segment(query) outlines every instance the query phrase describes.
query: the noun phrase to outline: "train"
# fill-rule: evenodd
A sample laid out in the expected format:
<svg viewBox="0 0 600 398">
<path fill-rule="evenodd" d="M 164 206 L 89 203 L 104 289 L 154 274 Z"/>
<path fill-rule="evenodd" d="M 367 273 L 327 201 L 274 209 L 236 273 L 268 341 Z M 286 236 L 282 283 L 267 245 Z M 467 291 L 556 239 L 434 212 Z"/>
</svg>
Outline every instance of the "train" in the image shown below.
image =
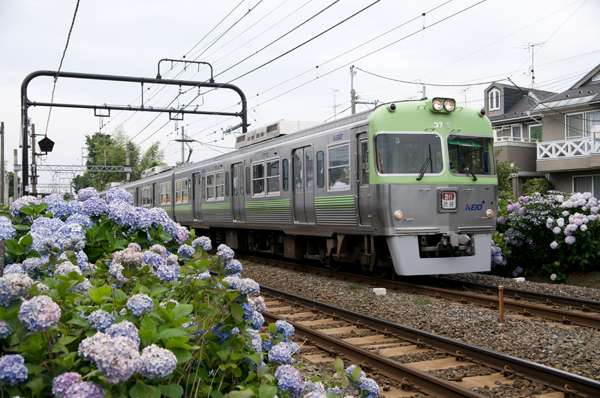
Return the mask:
<svg viewBox="0 0 600 398">
<path fill-rule="evenodd" d="M 377 277 L 443 274 L 490 271 L 491 239 L 495 230 L 498 205 L 498 184 L 493 147 L 493 131 L 484 109 L 479 110 L 458 106 L 453 98 L 435 98 L 387 103 L 370 110 L 321 124 L 282 120 L 238 136 L 235 151 L 180 167 L 157 167 L 147 170 L 142 179 L 119 186 L 132 194 L 135 206 L 163 208 L 173 220 L 211 238 L 215 244 L 224 243 L 233 249 L 267 252 L 298 260 L 307 259 L 318 260 L 335 270 L 359 268 Z"/>
</svg>

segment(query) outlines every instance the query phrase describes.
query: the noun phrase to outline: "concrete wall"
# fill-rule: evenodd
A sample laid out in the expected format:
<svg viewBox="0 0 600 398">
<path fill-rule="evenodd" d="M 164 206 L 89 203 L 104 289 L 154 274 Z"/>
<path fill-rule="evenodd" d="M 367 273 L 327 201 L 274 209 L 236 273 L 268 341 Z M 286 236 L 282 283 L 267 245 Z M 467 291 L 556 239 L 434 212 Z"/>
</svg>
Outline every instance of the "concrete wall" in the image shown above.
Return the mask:
<svg viewBox="0 0 600 398">
<path fill-rule="evenodd" d="M 537 161 L 537 171 L 542 172 L 553 172 L 568 171 L 589 170 L 600 169 L 600 155 L 592 155 L 588 156 L 576 157 L 566 159 L 544 160 Z"/>
<path fill-rule="evenodd" d="M 501 149 L 500 153 L 498 156 L 498 161 L 504 161 L 509 163 L 513 163 L 523 171 L 528 172 L 532 172 L 537 171 L 536 168 L 537 147 L 535 143 L 510 141 L 506 142 L 494 142 L 494 150 Z"/>
<path fill-rule="evenodd" d="M 579 176 L 600 175 L 600 168 L 595 170 L 589 170 L 572 172 L 554 173 L 549 173 L 549 180 L 555 185 L 555 189 L 567 193 L 571 193 L 573 189 L 573 176 Z"/>
</svg>

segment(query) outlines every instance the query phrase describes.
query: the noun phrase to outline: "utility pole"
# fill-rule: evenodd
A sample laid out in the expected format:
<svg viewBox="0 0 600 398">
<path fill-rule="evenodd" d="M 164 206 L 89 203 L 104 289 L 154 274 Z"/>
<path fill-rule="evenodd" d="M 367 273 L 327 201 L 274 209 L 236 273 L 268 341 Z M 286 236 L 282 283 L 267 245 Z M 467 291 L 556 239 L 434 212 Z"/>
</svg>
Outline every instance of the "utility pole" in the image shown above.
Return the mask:
<svg viewBox="0 0 600 398">
<path fill-rule="evenodd" d="M 356 93 L 353 86 L 353 80 L 354 76 L 356 73 L 354 70 L 355 66 L 353 64 L 350 68 L 351 84 L 351 114 L 355 114 L 356 112 Z"/>
<path fill-rule="evenodd" d="M 126 166 L 129 167 L 130 165 L 130 143 L 131 142 L 127 141 L 126 146 Z M 132 173 L 128 172 L 126 174 L 126 181 L 129 182 L 131 178 L 131 174 Z"/>
<path fill-rule="evenodd" d="M 0 172 L 1 176 L 0 185 L 0 204 L 6 205 L 5 200 L 5 176 L 4 153 L 4 122 L 0 122 Z"/>
<path fill-rule="evenodd" d="M 35 129 L 35 124 L 31 124 L 31 137 L 32 143 L 31 147 L 32 151 L 31 165 L 32 169 L 31 178 L 31 185 L 32 187 L 31 192 L 33 196 L 37 196 L 37 180 L 36 159 L 36 155 L 35 148 L 36 144 Z"/>
<path fill-rule="evenodd" d="M 19 176 L 18 171 L 20 171 L 20 169 L 18 163 L 18 150 L 14 148 L 14 164 L 13 187 L 14 187 L 13 200 L 15 200 L 20 196 L 18 195 L 19 191 L 18 187 L 19 185 Z"/>
<path fill-rule="evenodd" d="M 340 92 L 339 91 L 338 89 L 331 88 L 329 89 L 333 90 L 334 96 L 334 102 L 333 106 L 334 114 L 334 120 L 336 119 L 337 113 L 336 96 L 336 92 Z"/>
<path fill-rule="evenodd" d="M 188 161 L 189 162 L 192 151 L 192 147 L 188 143 L 196 141 L 185 136 L 184 126 L 181 126 L 181 139 L 177 139 L 173 141 L 180 142 L 181 142 L 181 166 L 185 165 Z M 189 153 L 187 161 L 185 159 L 185 149 L 184 145 L 188 144 L 189 149 Z"/>
</svg>

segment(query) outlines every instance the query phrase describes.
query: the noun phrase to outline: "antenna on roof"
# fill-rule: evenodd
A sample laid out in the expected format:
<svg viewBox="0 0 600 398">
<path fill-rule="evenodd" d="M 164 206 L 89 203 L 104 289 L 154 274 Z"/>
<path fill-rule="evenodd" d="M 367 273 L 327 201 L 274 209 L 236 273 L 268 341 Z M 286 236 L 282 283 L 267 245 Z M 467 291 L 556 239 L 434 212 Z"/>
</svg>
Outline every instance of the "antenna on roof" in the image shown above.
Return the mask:
<svg viewBox="0 0 600 398">
<path fill-rule="evenodd" d="M 534 47 L 541 47 L 546 43 L 544 42 L 540 42 L 536 43 L 528 43 L 527 45 L 527 49 L 531 54 L 531 60 L 530 73 L 525 73 L 526 75 L 531 76 L 531 83 L 530 88 L 534 89 L 538 86 L 535 82 L 534 65 L 534 56 L 537 51 Z"/>
</svg>

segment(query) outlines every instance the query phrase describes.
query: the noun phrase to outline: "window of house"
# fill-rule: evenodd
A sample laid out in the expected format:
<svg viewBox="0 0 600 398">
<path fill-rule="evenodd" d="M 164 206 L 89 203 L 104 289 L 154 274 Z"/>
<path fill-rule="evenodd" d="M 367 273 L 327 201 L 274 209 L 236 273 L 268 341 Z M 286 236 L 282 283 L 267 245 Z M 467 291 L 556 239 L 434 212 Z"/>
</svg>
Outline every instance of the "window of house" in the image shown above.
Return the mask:
<svg viewBox="0 0 600 398">
<path fill-rule="evenodd" d="M 577 139 L 586 137 L 590 137 L 592 133 L 600 131 L 600 111 L 595 111 L 593 112 L 586 112 L 566 116 L 567 126 L 567 139 Z"/>
<path fill-rule="evenodd" d="M 345 189 L 349 188 L 350 165 L 349 145 L 345 144 L 328 148 L 328 175 L 329 179 L 328 186 L 332 189 Z"/>
<path fill-rule="evenodd" d="M 581 176 L 573 177 L 573 192 L 577 192 L 582 193 L 587 192 L 591 192 L 595 198 L 600 197 L 600 175 L 595 175 L 593 176 Z"/>
<path fill-rule="evenodd" d="M 522 141 L 522 126 L 520 125 L 514 125 L 512 126 L 511 127 L 511 136 L 513 141 Z"/>
<path fill-rule="evenodd" d="M 489 92 L 489 109 L 490 111 L 495 110 L 499 110 L 500 108 L 500 90 L 499 90 L 495 88 Z"/>
<path fill-rule="evenodd" d="M 529 135 L 532 142 L 542 142 L 542 126 L 543 125 L 540 124 L 536 125 L 530 125 L 529 128 Z"/>
</svg>

